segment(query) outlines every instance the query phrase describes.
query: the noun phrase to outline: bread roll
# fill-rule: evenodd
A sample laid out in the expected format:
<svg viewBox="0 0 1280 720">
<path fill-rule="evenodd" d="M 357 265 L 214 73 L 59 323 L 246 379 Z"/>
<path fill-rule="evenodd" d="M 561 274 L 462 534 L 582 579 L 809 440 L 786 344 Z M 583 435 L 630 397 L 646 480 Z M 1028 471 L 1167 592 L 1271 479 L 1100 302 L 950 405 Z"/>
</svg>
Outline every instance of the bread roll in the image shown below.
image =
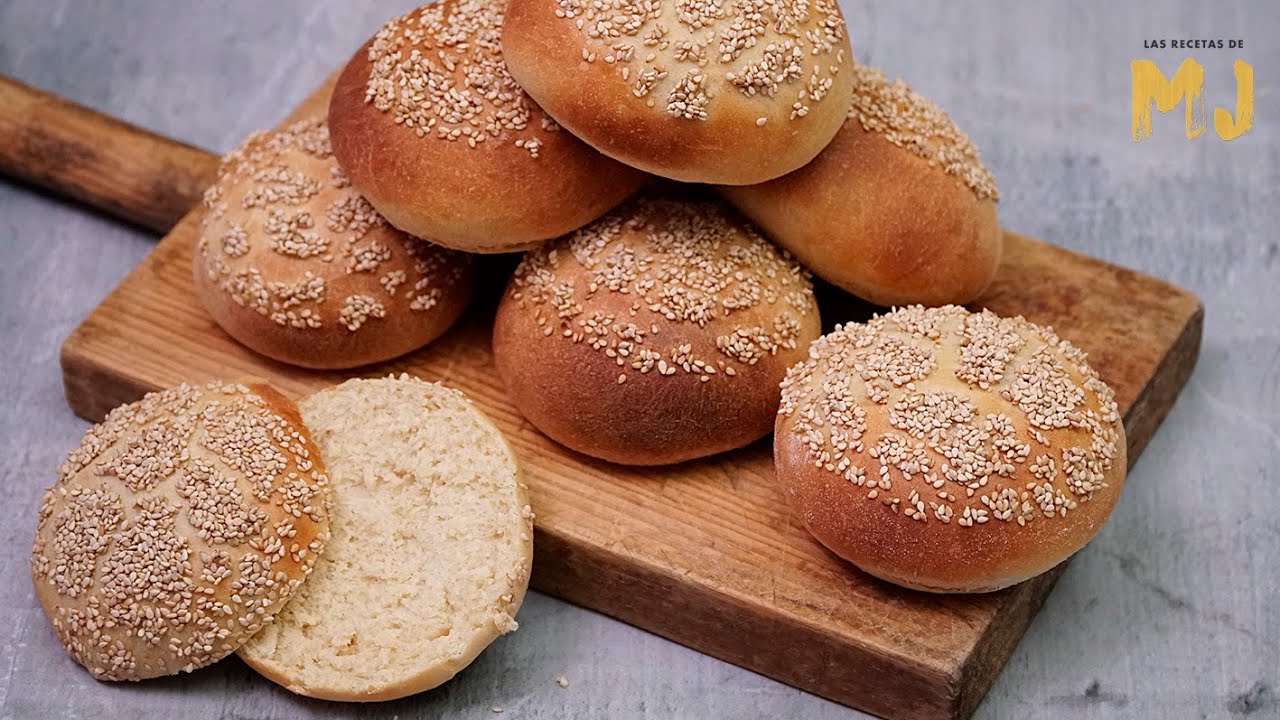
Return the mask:
<svg viewBox="0 0 1280 720">
<path fill-rule="evenodd" d="M 311 579 L 272 625 L 240 648 L 239 655 L 256 670 L 295 693 L 332 700 L 372 701 L 398 698 L 432 688 L 452 678 L 497 637 L 516 628 L 515 616 L 527 590 L 532 551 L 532 518 L 527 491 L 518 476 L 516 462 L 499 431 L 460 392 L 407 377 L 350 381 L 313 395 L 301 403 L 302 414 L 329 462 L 334 489 L 333 536 Z"/>
<path fill-rule="evenodd" d="M 898 81 L 889 83 L 878 69 L 854 65 L 846 74 L 854 80 L 854 97 L 846 122 L 831 144 L 808 165 L 777 180 L 749 187 L 721 187 L 721 194 L 820 277 L 868 301 L 885 306 L 913 304 L 937 305 L 968 302 L 980 296 L 994 278 L 1003 242 L 996 211 L 998 193 L 993 177 L 980 161 L 976 148 L 942 110 Z"/>
<path fill-rule="evenodd" d="M 792 258 L 766 242 L 748 222 L 717 203 L 645 199 L 635 201 L 571 236 L 526 254 L 498 308 L 493 341 L 494 360 L 511 398 L 525 417 L 551 438 L 579 452 L 618 463 L 644 465 L 675 463 L 744 446 L 770 432 L 779 399 L 778 384 L 791 364 L 803 358 L 806 345 L 821 332 L 809 276 Z"/>
<path fill-rule="evenodd" d="M 1045 572 L 1083 547 L 1102 526 L 1120 495 L 1126 472 L 1126 440 L 1113 392 L 1087 364 L 1084 353 L 1046 328 L 1018 318 L 1001 318 L 986 310 L 975 314 L 956 306 L 931 309 L 915 306 L 835 329 L 812 345 L 809 360 L 794 367 L 784 381 L 775 437 L 775 463 L 787 498 L 809 531 L 832 551 L 868 573 L 905 587 L 934 592 L 982 592 L 1000 589 Z"/>
<path fill-rule="evenodd" d="M 296 123 L 282 132 L 257 133 L 222 161 L 216 182 L 205 195 L 206 213 L 193 257 L 195 293 L 226 333 L 257 352 L 280 361 L 311 368 L 347 368 L 394 358 L 434 340 L 452 325 L 470 300 L 474 283 L 470 257 L 409 236 L 390 226 L 349 183 L 332 157 L 327 128 L 319 118 Z"/>
<path fill-rule="evenodd" d="M 499 41 L 504 11 L 503 0 L 439 0 L 391 21 L 354 56 L 339 77 L 332 96 L 329 116 L 335 154 L 356 188 L 397 228 L 446 246 L 477 254 L 521 250 L 589 223 L 636 191 L 646 181 L 644 174 L 600 155 L 552 121 L 518 86 L 506 69 Z"/>
<path fill-rule="evenodd" d="M 605 154 L 648 172 L 686 182 L 737 184 L 760 183 L 797 169 L 812 159 L 836 134 L 846 114 L 852 86 L 848 66 L 852 61 L 847 28 L 836 0 L 618 0 L 612 3 L 581 0 L 510 0 L 502 43 L 511 72 L 524 88 L 558 122 Z"/>
<path fill-rule="evenodd" d="M 91 429 L 59 469 L 59 481 L 47 491 L 40 511 L 31 564 L 36 594 L 58 636 L 74 660 L 101 680 L 139 680 L 195 670 L 230 654 L 272 618 L 310 572 L 328 537 L 330 492 L 323 462 L 293 403 L 267 385 L 212 384 L 205 387 L 181 385 L 117 408 Z"/>
</svg>

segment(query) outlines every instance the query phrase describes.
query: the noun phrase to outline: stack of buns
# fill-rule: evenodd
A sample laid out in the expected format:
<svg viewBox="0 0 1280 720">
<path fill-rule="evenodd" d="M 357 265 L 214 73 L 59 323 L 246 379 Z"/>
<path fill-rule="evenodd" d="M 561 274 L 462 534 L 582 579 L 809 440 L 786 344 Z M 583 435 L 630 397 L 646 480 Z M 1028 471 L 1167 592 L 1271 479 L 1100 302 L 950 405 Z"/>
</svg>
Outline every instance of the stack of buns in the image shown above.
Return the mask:
<svg viewBox="0 0 1280 720">
<path fill-rule="evenodd" d="M 839 6 L 831 0 L 440 0 L 390 21 L 353 56 L 338 78 L 327 114 L 252 137 L 222 161 L 193 255 L 194 290 L 214 321 L 247 347 L 274 360 L 309 368 L 354 368 L 404 355 L 444 336 L 469 305 L 478 280 L 470 254 L 526 251 L 498 304 L 492 335 L 494 365 L 513 404 L 534 427 L 574 451 L 615 463 L 661 466 L 737 449 L 773 432 L 779 485 L 817 540 L 864 571 L 907 587 L 938 592 L 988 592 L 1039 574 L 1081 547 L 1106 519 L 1125 480 L 1125 439 L 1112 393 L 1075 346 L 1039 325 L 954 306 L 983 296 L 1002 256 L 995 183 L 972 144 L 943 111 L 905 86 L 855 62 Z M 38 596 L 68 652 L 100 679 L 138 679 L 192 670 L 234 653 L 291 691 L 328 699 L 382 701 L 445 682 L 514 624 L 530 575 L 533 514 L 513 455 L 500 434 L 460 393 L 406 377 L 349 381 L 294 404 L 261 383 L 181 386 L 114 411 L 69 457 L 41 510 L 31 566 Z M 911 306 L 823 335 L 810 273 L 877 305 Z"/>
<path fill-rule="evenodd" d="M 514 404 L 537 429 L 577 452 L 618 463 L 653 465 L 679 462 L 738 448 L 768 434 L 780 399 L 778 383 L 821 331 L 809 272 L 874 304 L 942 304 L 973 301 L 992 282 L 1001 250 L 994 181 L 967 138 L 941 110 L 903 85 L 856 63 L 837 2 L 791 0 L 656 0 L 591 3 L 574 0 L 439 0 L 392 19 L 352 57 L 336 80 L 327 115 L 254 137 L 226 158 L 206 201 L 207 212 L 194 257 L 196 291 L 215 321 L 243 344 L 271 358 L 311 368 L 353 368 L 404 354 L 436 340 L 463 312 L 475 285 L 467 253 L 527 252 L 499 305 L 493 332 L 494 361 Z"/>
</svg>

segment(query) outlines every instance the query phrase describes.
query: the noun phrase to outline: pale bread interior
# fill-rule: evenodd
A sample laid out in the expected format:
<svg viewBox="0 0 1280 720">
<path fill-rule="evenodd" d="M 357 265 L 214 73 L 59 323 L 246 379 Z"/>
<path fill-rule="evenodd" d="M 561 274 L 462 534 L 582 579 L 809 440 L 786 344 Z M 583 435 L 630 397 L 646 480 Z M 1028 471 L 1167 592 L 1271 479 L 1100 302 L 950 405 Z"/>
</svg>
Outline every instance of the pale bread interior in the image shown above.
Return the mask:
<svg viewBox="0 0 1280 720">
<path fill-rule="evenodd" d="M 404 376 L 399 379 L 353 380 L 316 394 L 299 405 L 329 467 L 333 487 L 332 536 L 312 575 L 272 624 L 238 651 L 251 666 L 292 691 L 316 697 L 343 700 L 386 700 L 426 690 L 450 679 L 500 635 L 516 628 L 514 617 L 526 591 L 532 547 L 531 511 L 514 459 L 501 434 L 460 392 Z"/>
</svg>

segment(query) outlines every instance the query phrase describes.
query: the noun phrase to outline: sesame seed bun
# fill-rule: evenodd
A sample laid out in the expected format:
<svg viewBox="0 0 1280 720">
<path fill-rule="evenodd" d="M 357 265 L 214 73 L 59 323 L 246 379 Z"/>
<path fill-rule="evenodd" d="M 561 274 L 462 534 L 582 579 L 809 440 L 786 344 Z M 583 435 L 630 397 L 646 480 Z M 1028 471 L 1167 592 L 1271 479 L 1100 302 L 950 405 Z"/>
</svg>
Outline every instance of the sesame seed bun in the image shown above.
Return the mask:
<svg viewBox="0 0 1280 720">
<path fill-rule="evenodd" d="M 916 305 L 874 318 L 866 324 L 846 324 L 812 344 L 809 360 L 794 367 L 784 382 L 775 435 L 775 465 L 787 498 L 808 530 L 833 552 L 872 575 L 909 588 L 933 592 L 984 592 L 1000 589 L 1041 574 L 1073 555 L 1097 533 L 1117 501 L 1126 475 L 1125 435 L 1112 391 L 1087 364 L 1085 354 L 1047 329 L 1018 318 L 1001 318 L 988 311 L 973 313 L 954 305 L 930 310 Z"/>
<path fill-rule="evenodd" d="M 744 219 L 717 203 L 645 198 L 633 201 L 573 235 L 526 254 L 498 307 L 493 339 L 494 362 L 513 402 L 529 421 L 554 440 L 585 454 L 622 464 L 651 465 L 674 463 L 744 446 L 770 432 L 779 399 L 778 384 L 789 366 L 803 358 L 806 346 L 821 330 L 809 276 L 790 256 L 771 245 Z"/>
<path fill-rule="evenodd" d="M 34 590 L 59 639 L 73 658 L 100 680 L 139 680 L 195 670 L 230 654 L 273 618 L 309 574 L 329 534 L 330 490 L 321 457 L 292 402 L 263 383 L 179 386 L 114 409 L 103 422 L 90 428 L 80 446 L 69 454 L 41 507 L 32 557 Z"/>
<path fill-rule="evenodd" d="M 337 81 L 328 110 L 335 154 L 356 188 L 397 228 L 445 246 L 477 254 L 522 250 L 587 224 L 635 192 L 647 180 L 644 174 L 601 155 L 557 125 L 520 89 L 506 69 L 499 41 L 504 11 L 502 0 L 441 0 L 394 19 L 352 57 Z"/>
<path fill-rule="evenodd" d="M 231 336 L 255 351 L 282 362 L 313 368 L 348 368 L 389 359 L 421 347 L 443 334 L 459 316 L 473 295 L 473 274 L 470 256 L 441 248 L 395 229 L 351 186 L 333 158 L 327 129 L 322 119 L 301 120 L 282 131 L 255 134 L 222 161 L 216 182 L 205 195 L 206 213 L 192 258 L 195 293 L 212 317 Z"/>
<path fill-rule="evenodd" d="M 558 122 L 608 156 L 658 175 L 687 182 L 746 184 L 763 182 L 801 167 L 827 145 L 842 124 L 852 88 L 847 67 L 852 61 L 847 28 L 835 0 L 764 2 L 760 0 L 630 0 L 608 3 L 572 0 L 510 0 L 502 43 L 510 70 L 527 92 Z"/>
<path fill-rule="evenodd" d="M 390 700 L 427 690 L 452 678 L 498 637 L 517 628 L 514 618 L 526 593 L 532 559 L 532 511 L 514 457 L 498 429 L 458 391 L 406 376 L 373 380 L 355 379 L 317 393 L 301 403 L 302 414 L 329 462 L 333 486 L 333 535 L 311 578 L 273 623 L 238 651 L 252 668 L 293 692 L 323 699 L 350 701 Z"/>
<path fill-rule="evenodd" d="M 820 277 L 864 299 L 885 306 L 913 304 L 936 305 L 968 302 L 980 296 L 994 278 L 1003 243 L 996 210 L 998 195 L 993 178 L 981 162 L 976 149 L 944 112 L 899 81 L 889 83 L 877 69 L 854 65 L 847 73 L 854 81 L 854 96 L 847 119 L 833 141 L 810 164 L 777 180 L 749 187 L 720 187 L 719 192 Z"/>
</svg>

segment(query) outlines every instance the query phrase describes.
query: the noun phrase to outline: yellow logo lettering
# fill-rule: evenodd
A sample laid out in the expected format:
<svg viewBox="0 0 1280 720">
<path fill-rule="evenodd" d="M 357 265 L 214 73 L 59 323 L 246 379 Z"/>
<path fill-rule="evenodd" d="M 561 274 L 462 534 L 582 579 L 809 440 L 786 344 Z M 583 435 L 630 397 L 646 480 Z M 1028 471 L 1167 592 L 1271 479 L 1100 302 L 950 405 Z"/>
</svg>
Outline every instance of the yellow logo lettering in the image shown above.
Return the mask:
<svg viewBox="0 0 1280 720">
<path fill-rule="evenodd" d="M 1249 64 L 1241 60 L 1237 60 L 1234 65 L 1234 72 L 1237 84 L 1237 98 L 1234 118 L 1229 112 L 1221 108 L 1215 108 L 1214 120 L 1215 130 L 1222 140 L 1230 141 L 1248 132 L 1252 128 L 1253 118 L 1253 110 L 1254 70 Z"/>
<path fill-rule="evenodd" d="M 1186 134 L 1188 139 L 1198 138 L 1207 128 L 1206 106 L 1203 92 L 1204 68 L 1192 58 L 1185 58 L 1171 80 L 1165 77 L 1155 63 L 1149 60 L 1134 60 L 1131 66 L 1132 80 L 1132 135 L 1134 142 L 1141 142 L 1151 136 L 1152 107 L 1163 113 L 1171 112 L 1180 102 L 1186 102 Z M 1214 108 L 1214 131 L 1224 142 L 1233 140 L 1252 130 L 1254 111 L 1254 69 L 1241 59 L 1233 64 L 1236 83 L 1236 105 L 1234 114 L 1223 108 Z"/>
<path fill-rule="evenodd" d="M 1186 131 L 1188 139 L 1193 139 L 1204 133 L 1207 126 L 1206 110 L 1203 96 L 1204 68 L 1192 58 L 1186 58 L 1175 74 L 1172 81 L 1167 80 L 1156 64 L 1149 60 L 1134 60 L 1132 66 L 1133 118 L 1132 135 L 1134 142 L 1139 142 L 1151 136 L 1152 103 L 1163 114 L 1174 109 L 1186 97 Z"/>
</svg>

